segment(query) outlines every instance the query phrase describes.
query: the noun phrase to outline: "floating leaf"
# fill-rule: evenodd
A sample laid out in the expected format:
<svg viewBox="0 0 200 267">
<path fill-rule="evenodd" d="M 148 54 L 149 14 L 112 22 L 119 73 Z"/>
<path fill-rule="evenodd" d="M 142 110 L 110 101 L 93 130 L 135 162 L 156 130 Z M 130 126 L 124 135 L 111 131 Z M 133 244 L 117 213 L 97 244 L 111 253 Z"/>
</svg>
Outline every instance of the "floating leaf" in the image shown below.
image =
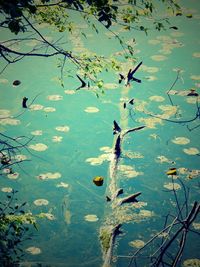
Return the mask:
<svg viewBox="0 0 200 267">
<path fill-rule="evenodd" d="M 84 219 L 89 222 L 95 222 L 99 220 L 97 216 L 93 214 L 89 214 L 85 216 L 84 215 Z"/>
<path fill-rule="evenodd" d="M 177 172 L 176 168 L 171 168 L 167 171 L 167 175 L 176 175 L 177 173 Z"/>
<path fill-rule="evenodd" d="M 84 32 L 80 33 L 87 39 L 87 37 L 85 33 Z"/>
<path fill-rule="evenodd" d="M 104 178 L 101 176 L 98 176 L 94 177 L 93 181 L 96 186 L 102 186 L 104 181 Z"/>
<path fill-rule="evenodd" d="M 126 25 L 128 26 L 124 26 L 125 31 L 126 30 L 130 30 L 130 26 Z"/>
<path fill-rule="evenodd" d="M 13 80 L 13 85 L 16 86 L 20 85 L 21 83 L 21 81 L 19 80 L 15 80 L 14 82 Z"/>
<path fill-rule="evenodd" d="M 176 14 L 176 16 L 182 16 L 182 12 L 180 11 L 179 10 Z"/>
<path fill-rule="evenodd" d="M 178 27 L 174 26 L 170 26 L 172 27 L 168 27 L 171 29 L 178 30 Z"/>
<path fill-rule="evenodd" d="M 194 16 L 191 14 L 187 14 L 186 17 L 188 18 L 192 18 Z"/>
</svg>

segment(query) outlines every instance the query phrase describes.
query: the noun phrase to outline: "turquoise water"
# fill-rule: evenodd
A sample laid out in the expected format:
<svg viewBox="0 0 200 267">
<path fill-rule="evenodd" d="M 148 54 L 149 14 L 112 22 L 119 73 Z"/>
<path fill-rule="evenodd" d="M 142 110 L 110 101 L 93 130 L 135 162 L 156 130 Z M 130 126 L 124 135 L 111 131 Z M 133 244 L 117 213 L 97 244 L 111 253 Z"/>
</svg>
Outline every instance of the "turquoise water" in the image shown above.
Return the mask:
<svg viewBox="0 0 200 267">
<path fill-rule="evenodd" d="M 1 199 L 5 199 L 6 191 L 11 188 L 19 190 L 18 201 L 27 201 L 27 210 L 34 214 L 45 213 L 48 218 L 38 220 L 38 231 L 34 231 L 32 239 L 24 243 L 25 259 L 23 266 L 35 266 L 38 262 L 45 266 L 94 267 L 102 265 L 102 254 L 99 239 L 99 229 L 112 213 L 105 199 L 109 184 L 109 163 L 113 139 L 112 128 L 114 119 L 123 127 L 128 128 L 146 125 L 145 129 L 126 136 L 123 143 L 123 152 L 119 164 L 124 171 L 119 170 L 118 185 L 123 188 L 126 195 L 139 191 L 143 193 L 138 198 L 141 207 L 131 206 L 137 215 L 143 209 L 144 217 L 122 224 L 123 235 L 118 236 L 113 255 L 128 255 L 137 249 L 137 244 L 131 241 L 139 240 L 145 243 L 155 234 L 161 230 L 164 224 L 164 216 L 170 212 L 175 215 L 177 210 L 173 193 L 168 190 L 172 181 L 166 174 L 170 167 L 177 167 L 177 175 L 190 190 L 189 207 L 191 207 L 194 201 L 199 201 L 199 154 L 200 146 L 199 139 L 200 123 L 199 118 L 187 123 L 175 123 L 157 119 L 148 115 L 150 113 L 174 121 L 186 121 L 195 118 L 197 110 L 196 104 L 199 97 L 190 97 L 186 95 L 193 87 L 199 94 L 200 82 L 199 66 L 200 52 L 200 41 L 198 33 L 200 20 L 200 6 L 198 1 L 190 1 L 191 6 L 186 5 L 186 1 L 182 1 L 186 6 L 185 14 L 193 13 L 193 18 L 177 17 L 172 19 L 179 30 L 167 30 L 163 32 L 150 32 L 148 36 L 136 31 L 121 33 L 125 40 L 130 41 L 135 38 L 137 42 L 135 48 L 138 63 L 143 60 L 143 65 L 137 72 L 136 77 L 142 80 L 141 84 L 133 83 L 127 92 L 123 84 L 119 86 L 117 73 L 105 73 L 105 94 L 98 97 L 90 90 L 74 90 L 79 84 L 76 78 L 68 78 L 70 63 L 65 63 L 64 88 L 59 85 L 60 70 L 57 66 L 57 58 L 26 58 L 6 68 L 0 78 L 1 116 L 17 116 L 16 121 L 0 120 L 1 132 L 12 137 L 25 136 L 32 139 L 27 145 L 28 150 L 22 148 L 17 154 L 26 156 L 27 160 L 12 168 L 18 176 L 10 176 L 4 173 L 0 178 Z M 89 28 L 84 28 L 88 38 L 77 39 L 78 30 L 73 34 L 66 37 L 70 42 L 66 47 L 76 51 L 86 49 L 105 55 L 111 55 L 122 50 L 116 39 L 110 39 L 105 29 L 101 28 L 98 35 Z M 183 256 L 183 260 L 200 257 L 198 247 L 200 243 L 198 237 L 192 233 L 189 237 Z M 183 70 L 177 82 L 172 89 L 177 91 L 175 96 L 166 94 L 177 77 L 177 68 Z M 177 194 L 181 204 L 184 200 L 184 190 L 178 179 L 173 181 L 178 185 Z M 135 98 L 135 105 L 130 107 L 130 115 L 123 108 L 124 100 Z M 103 187 L 96 187 L 92 181 L 94 176 L 104 176 L 105 180 Z M 35 100 L 26 112 L 20 107 L 23 96 L 28 97 L 28 104 Z M 115 264 L 119 267 L 128 266 L 128 259 L 120 256 Z M 15 46 L 20 50 L 32 47 L 31 40 Z M 1 41 L 12 37 L 8 32 L 1 31 Z M 40 31 L 46 36 L 50 36 L 52 30 L 44 27 Z M 199 229 L 200 218 L 198 216 L 192 229 Z M 146 260 L 142 259 L 138 266 L 149 266 Z M 12 84 L 14 80 L 20 80 L 21 84 L 15 88 Z M 123 67 L 127 72 L 129 67 L 123 58 Z M 31 246 L 37 248 L 36 254 L 30 251 Z M 38 199 L 44 199 L 42 206 L 37 204 Z M 86 215 L 94 215 L 91 222 Z M 57 34 L 53 32 L 53 38 L 58 38 Z M 25 143 L 27 139 L 22 138 L 21 142 Z M 114 26 L 116 32 L 121 29 Z M 5 63 L 1 60 L 2 69 Z M 72 73 L 75 68 L 71 65 Z M 175 243 L 173 249 L 179 244 Z"/>
</svg>

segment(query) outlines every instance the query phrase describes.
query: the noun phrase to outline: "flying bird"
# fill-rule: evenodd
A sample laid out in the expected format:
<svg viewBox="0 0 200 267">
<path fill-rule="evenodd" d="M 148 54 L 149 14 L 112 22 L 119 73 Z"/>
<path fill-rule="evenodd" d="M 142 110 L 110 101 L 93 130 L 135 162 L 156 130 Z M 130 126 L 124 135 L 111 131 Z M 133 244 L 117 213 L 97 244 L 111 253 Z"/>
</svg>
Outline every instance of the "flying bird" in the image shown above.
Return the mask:
<svg viewBox="0 0 200 267">
<path fill-rule="evenodd" d="M 111 198 L 108 196 L 106 196 L 106 201 L 109 202 L 111 201 Z"/>
<path fill-rule="evenodd" d="M 131 68 L 129 71 L 126 78 L 125 77 L 123 74 L 119 73 L 119 84 L 121 84 L 123 80 L 127 80 L 126 81 L 125 85 L 127 86 L 130 85 L 130 81 L 134 81 L 140 83 L 141 83 L 141 80 L 136 78 L 133 76 L 138 69 L 142 64 L 142 62 L 141 62 L 132 70 Z"/>
<path fill-rule="evenodd" d="M 171 29 L 178 30 L 178 27 L 174 26 L 172 26 L 168 28 Z"/>
<path fill-rule="evenodd" d="M 134 98 L 132 98 L 128 103 L 132 105 L 134 104 Z"/>
<path fill-rule="evenodd" d="M 77 88 L 75 89 L 78 90 L 82 88 L 86 87 L 86 83 L 80 76 L 76 74 L 76 76 L 77 76 L 81 83 L 81 85 Z"/>
<path fill-rule="evenodd" d="M 133 76 L 138 69 L 142 64 L 142 62 L 141 62 L 133 69 L 134 70 L 130 69 L 127 75 L 127 81 L 126 86 L 130 85 L 130 81 L 134 81 L 140 83 L 141 83 L 141 80 L 134 77 Z"/>
<path fill-rule="evenodd" d="M 127 104 L 134 105 L 134 98 L 130 99 L 127 103 L 125 102 L 124 101 L 123 105 L 124 110 L 127 106 Z"/>
<path fill-rule="evenodd" d="M 119 79 L 119 83 L 120 85 L 122 81 L 126 79 L 125 78 L 124 75 L 123 75 L 119 73 L 119 77 L 120 75 Z"/>
</svg>

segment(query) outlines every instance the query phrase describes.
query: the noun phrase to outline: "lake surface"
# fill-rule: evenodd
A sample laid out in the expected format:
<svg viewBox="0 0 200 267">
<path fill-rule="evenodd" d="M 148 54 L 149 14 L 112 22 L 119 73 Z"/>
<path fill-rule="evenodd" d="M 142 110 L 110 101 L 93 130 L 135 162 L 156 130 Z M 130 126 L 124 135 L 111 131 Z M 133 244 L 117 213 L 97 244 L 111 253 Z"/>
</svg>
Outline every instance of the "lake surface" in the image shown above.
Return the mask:
<svg viewBox="0 0 200 267">
<path fill-rule="evenodd" d="M 116 255 L 129 255 L 162 229 L 167 214 L 177 214 L 177 207 L 172 189 L 174 185 L 180 203 L 184 203 L 184 189 L 179 179 L 191 190 L 188 200 L 190 209 L 194 201 L 199 201 L 200 186 L 199 188 L 200 122 L 197 107 L 199 96 L 187 96 L 193 88 L 200 95 L 200 40 L 199 36 L 200 10 L 199 1 L 182 1 L 185 6 L 184 16 L 171 18 L 178 30 L 168 29 L 162 32 L 150 31 L 148 35 L 137 31 L 126 31 L 118 26 L 113 26 L 116 32 L 121 31 L 124 40 L 133 44 L 137 63 L 127 62 L 121 56 L 124 73 L 141 61 L 143 62 L 135 76 L 142 80 L 141 84 L 132 82 L 130 88 L 118 83 L 118 72 L 105 73 L 104 93 L 97 98 L 92 90 L 84 89 L 76 91 L 79 82 L 76 77 L 67 77 L 71 65 L 72 75 L 76 68 L 66 61 L 64 77 L 64 88 L 59 84 L 60 71 L 57 58 L 26 58 L 6 68 L 0 77 L 0 117 L 13 116 L 13 119 L 0 119 L 0 128 L 2 133 L 13 137 L 22 136 L 32 139 L 27 144 L 27 149 L 23 148 L 16 154 L 25 161 L 13 167 L 14 174 L 3 173 L 0 180 L 0 196 L 3 200 L 10 188 L 18 190 L 18 201 L 27 201 L 26 210 L 35 214 L 45 213 L 44 219 L 38 219 L 38 231 L 33 230 L 33 238 L 24 243 L 25 255 L 22 266 L 37 266 L 37 262 L 45 266 L 94 267 L 102 265 L 102 255 L 99 237 L 99 229 L 112 212 L 106 199 L 109 183 L 109 166 L 113 143 L 113 120 L 116 120 L 123 129 L 146 125 L 143 130 L 128 134 L 124 140 L 121 158 L 118 167 L 118 185 L 123 188 L 126 195 L 136 192 L 142 192 L 136 204 L 131 203 L 132 215 L 135 214 L 130 222 L 125 219 L 121 230 L 124 233 L 117 238 L 114 253 L 117 267 L 128 266 L 129 259 Z M 88 38 L 81 35 L 79 28 L 64 38 L 70 43 L 65 46 L 75 52 L 90 51 L 105 55 L 109 55 L 123 51 L 115 38 L 110 39 L 110 33 L 101 27 L 98 35 L 77 17 L 80 24 Z M 182 261 L 199 257 L 200 238 L 191 232 L 183 255 L 183 259 L 179 266 L 185 266 Z M 41 24 L 39 29 L 45 36 L 56 40 L 59 36 Z M 15 44 L 17 51 L 33 47 L 35 43 L 29 41 Z M 98 188 L 92 181 L 95 176 L 104 176 L 104 185 Z M 26 111 L 20 106 L 24 96 L 28 97 L 27 104 L 31 106 Z M 1 30 L 1 41 L 12 37 L 11 33 Z M 191 229 L 198 231 L 200 227 L 200 219 L 198 216 Z M 165 174 L 171 168 L 177 168 L 177 175 L 173 176 Z M 143 258 L 138 266 L 150 266 Z M 21 80 L 21 85 L 12 86 L 13 80 Z M 127 103 L 134 97 L 134 106 Z M 20 141 L 24 144 L 28 139 L 21 137 Z M 1 69 L 6 65 L 1 59 Z M 192 18 L 187 18 L 187 14 L 193 14 Z M 178 74 L 179 78 L 171 90 Z M 127 108 L 122 107 L 126 101 Z M 179 244 L 175 242 L 174 249 Z M 132 38 L 136 39 L 135 45 Z"/>
</svg>

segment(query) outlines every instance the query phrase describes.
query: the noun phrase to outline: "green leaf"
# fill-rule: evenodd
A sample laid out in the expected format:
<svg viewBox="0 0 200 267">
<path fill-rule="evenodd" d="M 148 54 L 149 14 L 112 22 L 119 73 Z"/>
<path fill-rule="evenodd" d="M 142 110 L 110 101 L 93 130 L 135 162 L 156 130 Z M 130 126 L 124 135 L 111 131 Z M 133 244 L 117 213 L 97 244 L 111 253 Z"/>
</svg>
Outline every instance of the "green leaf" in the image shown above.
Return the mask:
<svg viewBox="0 0 200 267">
<path fill-rule="evenodd" d="M 181 11 L 177 11 L 179 12 L 176 12 L 176 16 L 182 16 L 182 12 Z"/>
<path fill-rule="evenodd" d="M 126 30 L 130 30 L 130 26 L 126 25 L 128 26 L 124 26 L 125 31 Z"/>
<path fill-rule="evenodd" d="M 95 25 L 96 24 L 92 24 L 92 28 L 96 31 L 97 35 L 99 32 Z"/>
<path fill-rule="evenodd" d="M 87 39 L 87 37 L 85 33 L 83 32 L 80 33 Z"/>
<path fill-rule="evenodd" d="M 38 230 L 37 224 L 34 222 L 33 221 L 33 225 L 36 230 Z"/>
<path fill-rule="evenodd" d="M 192 18 L 194 16 L 191 14 L 187 14 L 186 17 L 188 18 Z"/>
<path fill-rule="evenodd" d="M 123 42 L 121 38 L 119 38 L 119 41 L 122 46 L 123 44 Z"/>
</svg>

